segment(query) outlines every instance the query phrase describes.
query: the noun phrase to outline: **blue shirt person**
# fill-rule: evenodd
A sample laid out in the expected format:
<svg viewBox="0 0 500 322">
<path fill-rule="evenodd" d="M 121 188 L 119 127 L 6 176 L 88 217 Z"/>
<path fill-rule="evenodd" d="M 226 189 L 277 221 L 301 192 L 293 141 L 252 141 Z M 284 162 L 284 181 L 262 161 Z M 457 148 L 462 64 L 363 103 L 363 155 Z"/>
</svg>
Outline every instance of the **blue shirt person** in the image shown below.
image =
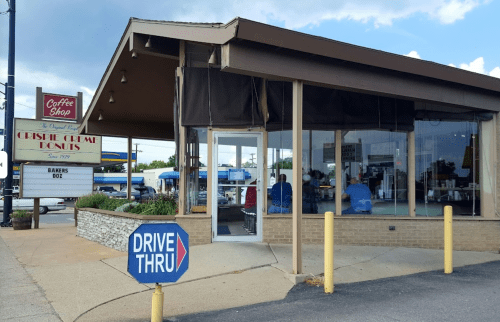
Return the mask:
<svg viewBox="0 0 500 322">
<path fill-rule="evenodd" d="M 347 199 L 345 198 L 350 197 L 351 205 L 349 208 L 342 211 L 342 214 L 372 214 L 371 192 L 367 186 L 358 182 L 357 178 L 351 178 L 351 183 L 345 191 L 346 192 L 342 195 L 342 199 Z"/>
<path fill-rule="evenodd" d="M 279 177 L 279 181 L 275 184 L 273 186 L 271 190 L 272 206 L 269 208 L 268 213 L 291 213 L 289 208 L 291 203 L 292 189 L 291 184 L 286 181 L 286 175 L 282 174 Z"/>
</svg>

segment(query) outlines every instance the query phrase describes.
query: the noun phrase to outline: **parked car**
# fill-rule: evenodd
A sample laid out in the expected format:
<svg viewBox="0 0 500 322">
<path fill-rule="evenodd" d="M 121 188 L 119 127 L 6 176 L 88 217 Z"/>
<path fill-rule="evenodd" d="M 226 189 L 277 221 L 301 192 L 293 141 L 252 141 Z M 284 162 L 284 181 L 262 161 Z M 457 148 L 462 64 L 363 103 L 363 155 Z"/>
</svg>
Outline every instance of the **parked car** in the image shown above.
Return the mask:
<svg viewBox="0 0 500 322">
<path fill-rule="evenodd" d="M 133 185 L 131 191 L 131 199 L 135 201 L 141 201 L 150 199 L 155 198 L 157 194 L 155 189 L 149 186 L 139 185 Z M 113 198 L 119 198 L 123 199 L 127 198 L 127 187 L 125 187 L 118 191 L 112 192 L 108 195 Z"/>
<path fill-rule="evenodd" d="M 40 205 L 39 210 L 40 214 L 45 214 L 49 211 L 65 210 L 66 206 L 64 203 L 64 199 L 58 198 L 40 198 Z M 28 198 L 24 198 L 20 199 L 12 199 L 12 210 L 21 210 L 34 211 L 34 199 Z M 0 201 L 0 210 L 3 211 L 4 202 L 3 197 Z"/>
<path fill-rule="evenodd" d="M 105 194 L 109 196 L 114 192 L 118 192 L 114 187 L 110 186 L 99 186 L 101 187 L 97 187 L 96 192 L 104 193 Z"/>
<path fill-rule="evenodd" d="M 17 198 L 15 199 L 19 198 L 19 194 L 20 190 L 19 191 L 19 186 L 13 186 L 12 194 L 13 198 Z"/>
<path fill-rule="evenodd" d="M 207 192 L 205 191 L 199 191 L 198 194 L 198 205 L 206 205 L 207 203 Z M 218 204 L 221 205 L 228 204 L 228 200 L 224 195 L 219 192 L 218 195 Z"/>
</svg>

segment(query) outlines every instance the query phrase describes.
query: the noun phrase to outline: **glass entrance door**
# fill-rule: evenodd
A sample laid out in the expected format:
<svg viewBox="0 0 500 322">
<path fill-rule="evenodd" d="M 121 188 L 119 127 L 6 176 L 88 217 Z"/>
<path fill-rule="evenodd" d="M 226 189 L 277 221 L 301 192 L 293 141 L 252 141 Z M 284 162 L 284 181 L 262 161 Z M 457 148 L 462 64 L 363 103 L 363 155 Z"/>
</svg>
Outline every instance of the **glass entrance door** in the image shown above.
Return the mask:
<svg viewBox="0 0 500 322">
<path fill-rule="evenodd" d="M 264 169 L 262 147 L 263 134 L 259 132 L 221 132 L 213 131 L 212 190 L 212 219 L 213 241 L 262 241 L 262 218 L 263 198 L 262 194 L 263 174 Z"/>
</svg>

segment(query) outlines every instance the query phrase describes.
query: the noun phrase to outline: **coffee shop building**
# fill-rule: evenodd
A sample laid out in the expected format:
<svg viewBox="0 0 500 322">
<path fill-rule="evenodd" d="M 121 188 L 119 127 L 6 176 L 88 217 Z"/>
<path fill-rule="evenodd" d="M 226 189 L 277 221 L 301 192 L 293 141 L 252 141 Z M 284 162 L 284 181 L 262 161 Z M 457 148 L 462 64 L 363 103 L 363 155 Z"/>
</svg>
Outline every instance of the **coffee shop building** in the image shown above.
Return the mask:
<svg viewBox="0 0 500 322">
<path fill-rule="evenodd" d="M 324 212 L 335 212 L 335 240 L 336 244 L 443 248 L 443 207 L 450 204 L 453 208 L 455 250 L 498 251 L 500 246 L 499 144 L 500 79 L 443 65 L 297 32 L 240 18 L 224 23 L 190 23 L 144 20 L 131 18 L 104 74 L 79 130 L 82 134 L 128 137 L 130 151 L 132 138 L 174 141 L 177 147 L 178 195 L 179 212 L 175 219 L 190 235 L 191 245 L 223 241 L 242 242 L 290 243 L 294 245 L 294 272 L 301 272 L 301 244 L 323 244 Z M 340 215 L 350 202 L 340 199 L 351 178 L 356 178 L 371 190 L 372 214 Z M 293 189 L 290 207 L 280 213 L 268 213 L 272 202 L 267 188 L 284 172 Z M 256 187 L 256 212 L 249 214 L 244 211 L 244 193 L 250 187 Z M 199 181 L 201 163 L 206 166 L 203 183 Z M 229 203 L 224 201 L 229 192 L 232 197 Z M 159 151 L 157 159 L 168 158 Z"/>
</svg>

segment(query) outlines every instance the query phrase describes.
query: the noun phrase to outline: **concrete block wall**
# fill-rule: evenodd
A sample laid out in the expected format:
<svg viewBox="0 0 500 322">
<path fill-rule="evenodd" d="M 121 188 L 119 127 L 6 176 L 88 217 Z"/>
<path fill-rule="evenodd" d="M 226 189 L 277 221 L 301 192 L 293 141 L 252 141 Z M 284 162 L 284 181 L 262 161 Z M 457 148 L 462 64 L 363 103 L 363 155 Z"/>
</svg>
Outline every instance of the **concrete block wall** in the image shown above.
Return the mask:
<svg viewBox="0 0 500 322">
<path fill-rule="evenodd" d="M 406 247 L 413 247 L 435 249 L 443 249 L 444 238 L 443 218 L 392 218 L 367 218 L 342 216 L 344 217 L 335 217 L 334 224 L 334 242 L 340 245 L 360 245 Z M 498 252 L 500 248 L 500 220 L 493 220 L 464 218 L 454 219 L 453 224 L 454 250 L 481 251 L 493 251 Z M 292 216 L 276 216 L 270 215 L 263 218 L 263 241 L 269 243 L 282 243 L 287 244 L 292 243 Z M 304 244 L 324 244 L 324 216 L 304 216 L 302 224 L 303 233 L 302 240 Z M 394 226 L 396 230 L 389 230 L 389 226 Z"/>
</svg>

